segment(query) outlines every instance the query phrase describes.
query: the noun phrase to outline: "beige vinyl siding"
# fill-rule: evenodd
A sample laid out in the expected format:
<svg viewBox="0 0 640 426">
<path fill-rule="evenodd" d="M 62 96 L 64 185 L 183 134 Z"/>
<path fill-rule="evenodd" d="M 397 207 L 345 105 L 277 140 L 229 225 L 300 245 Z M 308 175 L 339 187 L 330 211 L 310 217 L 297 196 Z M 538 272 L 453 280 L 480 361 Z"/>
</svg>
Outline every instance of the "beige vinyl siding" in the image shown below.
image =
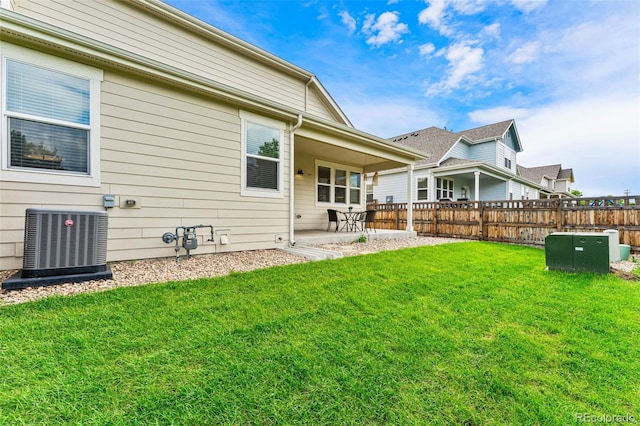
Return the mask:
<svg viewBox="0 0 640 426">
<path fill-rule="evenodd" d="M 335 117 L 328 111 L 325 105 L 320 98 L 315 90 L 310 89 L 308 92 L 307 110 L 309 113 L 328 120 L 334 120 L 335 122 Z"/>
<path fill-rule="evenodd" d="M 316 195 L 315 191 L 316 181 L 315 162 L 313 156 L 297 154 L 295 160 L 295 170 L 302 169 L 305 175 L 295 175 L 294 213 L 295 217 L 294 228 L 297 230 L 309 230 L 326 229 L 327 223 L 327 217 L 326 208 L 316 207 L 316 203 L 315 199 Z"/>
<path fill-rule="evenodd" d="M 198 230 L 200 245 L 193 254 L 280 247 L 288 242 L 288 133 L 283 141 L 285 156 L 281 163 L 285 174 L 284 197 L 277 200 L 240 196 L 240 167 L 242 159 L 239 110 L 231 106 L 130 77 L 106 71 L 102 85 L 101 126 L 102 137 L 101 162 L 101 188 L 92 188 L 62 185 L 47 185 L 16 182 L 2 182 L 0 188 L 0 214 L 2 221 L 0 228 L 0 269 L 21 268 L 23 259 L 16 257 L 23 241 L 25 209 L 31 207 L 87 210 L 102 210 L 102 194 L 115 194 L 117 207 L 128 198 L 136 198 L 138 208 L 115 207 L 109 210 L 108 261 L 143 258 L 175 256 L 173 245 L 164 244 L 160 237 L 165 232 L 175 230 L 176 226 L 212 225 L 217 229 L 229 229 L 231 244 L 224 246 L 204 242 L 209 233 L 209 229 Z M 283 243 L 275 243 L 275 235 L 283 236 Z"/>
<path fill-rule="evenodd" d="M 308 77 L 301 75 L 295 76 L 270 66 L 173 24 L 162 20 L 151 13 L 132 5 L 111 0 L 80 1 L 66 0 L 17 0 L 18 12 L 168 65 L 179 68 L 197 75 L 300 110 L 305 110 L 305 94 Z M 315 94 L 308 101 L 310 113 L 332 120 L 336 119 Z"/>
</svg>

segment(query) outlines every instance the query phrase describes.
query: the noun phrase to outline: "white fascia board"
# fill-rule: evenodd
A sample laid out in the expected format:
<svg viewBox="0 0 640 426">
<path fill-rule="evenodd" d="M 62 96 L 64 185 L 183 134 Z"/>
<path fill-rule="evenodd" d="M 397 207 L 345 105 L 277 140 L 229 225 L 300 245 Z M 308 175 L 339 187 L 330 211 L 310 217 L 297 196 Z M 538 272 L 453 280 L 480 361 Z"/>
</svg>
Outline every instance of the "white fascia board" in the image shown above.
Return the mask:
<svg viewBox="0 0 640 426">
<path fill-rule="evenodd" d="M 523 152 L 523 147 L 521 141 L 516 125 L 515 120 L 513 120 L 511 126 L 509 127 L 513 127 L 516 138 L 518 143 L 519 149 L 520 150 L 516 152 Z"/>
<path fill-rule="evenodd" d="M 326 101 L 327 106 L 331 108 L 345 123 L 348 126 L 353 128 L 353 125 L 346 115 L 340 107 L 329 93 L 320 82 L 315 75 L 311 79 L 311 83 L 318 89 Z"/>
<path fill-rule="evenodd" d="M 449 158 L 449 155 L 451 151 L 455 148 L 457 144 L 464 140 L 471 144 L 473 143 L 466 138 L 462 136 L 460 137 L 459 137 L 457 141 L 453 143 L 449 150 L 447 150 L 443 156 L 438 160 L 437 165 L 438 167 L 445 159 Z"/>
</svg>

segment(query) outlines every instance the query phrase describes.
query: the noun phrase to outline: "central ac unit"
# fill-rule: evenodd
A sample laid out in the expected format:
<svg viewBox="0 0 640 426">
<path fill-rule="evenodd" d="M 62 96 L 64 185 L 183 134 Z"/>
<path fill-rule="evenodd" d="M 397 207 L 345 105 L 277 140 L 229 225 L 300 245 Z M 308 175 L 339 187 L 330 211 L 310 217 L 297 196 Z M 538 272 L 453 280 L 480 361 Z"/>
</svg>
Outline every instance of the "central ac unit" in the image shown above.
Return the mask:
<svg viewBox="0 0 640 426">
<path fill-rule="evenodd" d="M 49 276 L 103 272 L 107 270 L 106 260 L 107 248 L 108 217 L 106 212 L 82 211 L 68 211 L 37 209 L 27 209 L 25 220 L 24 254 L 22 278 L 44 277 Z"/>
</svg>

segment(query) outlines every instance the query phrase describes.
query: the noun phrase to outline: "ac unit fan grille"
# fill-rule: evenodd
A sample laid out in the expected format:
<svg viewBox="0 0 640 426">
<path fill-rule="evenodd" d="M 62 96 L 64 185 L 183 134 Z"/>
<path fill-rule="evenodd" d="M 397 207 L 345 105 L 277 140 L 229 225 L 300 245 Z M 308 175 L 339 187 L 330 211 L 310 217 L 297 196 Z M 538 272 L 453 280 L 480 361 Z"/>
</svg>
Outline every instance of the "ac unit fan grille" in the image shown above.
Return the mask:
<svg viewBox="0 0 640 426">
<path fill-rule="evenodd" d="M 106 264 L 108 221 L 108 217 L 105 212 L 65 211 L 59 211 L 35 209 L 27 209 L 25 223 L 25 243 L 23 265 L 23 273 L 30 271 L 37 275 L 53 275 L 78 271 L 89 271 Z"/>
</svg>

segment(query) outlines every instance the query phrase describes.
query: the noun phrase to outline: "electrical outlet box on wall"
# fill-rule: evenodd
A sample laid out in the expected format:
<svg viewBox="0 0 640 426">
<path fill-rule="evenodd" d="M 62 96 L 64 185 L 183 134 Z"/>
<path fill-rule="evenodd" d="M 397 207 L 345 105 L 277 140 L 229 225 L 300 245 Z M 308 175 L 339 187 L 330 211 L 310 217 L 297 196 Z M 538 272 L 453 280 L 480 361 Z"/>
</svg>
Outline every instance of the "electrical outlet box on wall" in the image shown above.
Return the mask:
<svg viewBox="0 0 640 426">
<path fill-rule="evenodd" d="M 216 250 L 219 251 L 231 251 L 231 233 L 230 229 L 217 229 L 215 232 L 215 239 L 217 247 Z"/>
</svg>

